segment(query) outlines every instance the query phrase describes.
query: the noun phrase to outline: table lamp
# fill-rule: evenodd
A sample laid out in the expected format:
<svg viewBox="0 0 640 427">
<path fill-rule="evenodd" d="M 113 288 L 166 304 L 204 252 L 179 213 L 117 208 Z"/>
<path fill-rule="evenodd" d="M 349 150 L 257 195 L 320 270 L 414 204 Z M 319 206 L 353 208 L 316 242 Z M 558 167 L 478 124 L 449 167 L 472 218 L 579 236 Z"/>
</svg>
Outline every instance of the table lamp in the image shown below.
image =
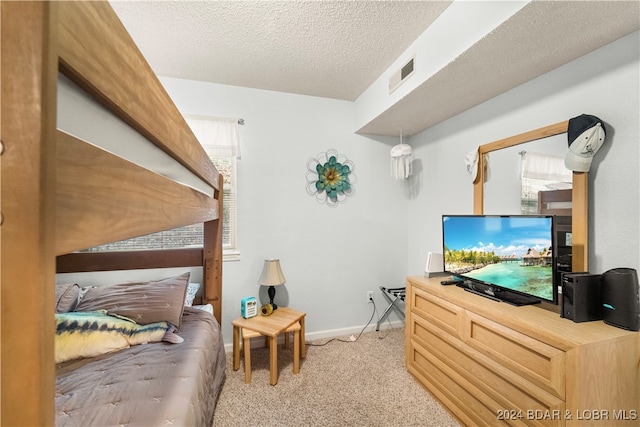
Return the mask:
<svg viewBox="0 0 640 427">
<path fill-rule="evenodd" d="M 274 302 L 275 292 L 275 286 L 284 284 L 286 280 L 281 269 L 279 259 L 268 259 L 265 260 L 262 273 L 258 281 L 259 284 L 265 286 L 269 286 L 268 293 L 273 310 L 277 310 L 277 306 Z"/>
</svg>

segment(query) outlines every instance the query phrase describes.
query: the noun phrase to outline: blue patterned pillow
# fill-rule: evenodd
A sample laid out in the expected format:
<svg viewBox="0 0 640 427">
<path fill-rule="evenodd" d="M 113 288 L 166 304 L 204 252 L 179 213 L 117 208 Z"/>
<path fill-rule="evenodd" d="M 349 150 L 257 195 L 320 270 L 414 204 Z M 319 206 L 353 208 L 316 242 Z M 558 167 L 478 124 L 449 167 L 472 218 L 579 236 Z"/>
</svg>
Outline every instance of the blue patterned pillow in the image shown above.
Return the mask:
<svg viewBox="0 0 640 427">
<path fill-rule="evenodd" d="M 188 285 L 186 294 L 185 299 L 185 306 L 192 306 L 197 293 L 200 287 L 200 283 L 189 283 Z"/>
</svg>

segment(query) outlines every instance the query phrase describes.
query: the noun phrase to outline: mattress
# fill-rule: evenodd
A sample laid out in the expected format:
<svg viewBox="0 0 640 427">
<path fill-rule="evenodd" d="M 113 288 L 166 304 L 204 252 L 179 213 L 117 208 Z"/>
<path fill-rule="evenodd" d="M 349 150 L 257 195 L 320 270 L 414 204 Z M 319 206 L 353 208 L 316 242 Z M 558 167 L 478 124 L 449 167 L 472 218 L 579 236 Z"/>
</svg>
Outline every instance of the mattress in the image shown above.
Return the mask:
<svg viewBox="0 0 640 427">
<path fill-rule="evenodd" d="M 185 341 L 179 344 L 161 342 L 139 345 L 97 357 L 66 362 L 57 366 L 55 403 L 56 409 L 56 426 L 163 426 L 167 425 L 186 426 L 210 426 L 219 394 L 224 383 L 226 362 L 222 337 L 219 325 L 212 314 L 185 306 L 180 334 Z"/>
</svg>

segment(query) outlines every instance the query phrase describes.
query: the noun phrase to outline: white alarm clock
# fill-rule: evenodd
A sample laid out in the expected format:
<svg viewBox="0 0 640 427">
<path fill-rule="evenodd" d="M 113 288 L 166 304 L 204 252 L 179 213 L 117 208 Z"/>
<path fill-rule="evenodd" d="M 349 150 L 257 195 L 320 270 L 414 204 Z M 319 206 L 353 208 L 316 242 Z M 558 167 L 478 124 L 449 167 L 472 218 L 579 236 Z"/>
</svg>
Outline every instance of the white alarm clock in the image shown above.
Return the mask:
<svg viewBox="0 0 640 427">
<path fill-rule="evenodd" d="M 241 300 L 241 313 L 242 317 L 247 318 L 255 317 L 258 311 L 257 300 L 255 297 L 246 297 Z"/>
</svg>

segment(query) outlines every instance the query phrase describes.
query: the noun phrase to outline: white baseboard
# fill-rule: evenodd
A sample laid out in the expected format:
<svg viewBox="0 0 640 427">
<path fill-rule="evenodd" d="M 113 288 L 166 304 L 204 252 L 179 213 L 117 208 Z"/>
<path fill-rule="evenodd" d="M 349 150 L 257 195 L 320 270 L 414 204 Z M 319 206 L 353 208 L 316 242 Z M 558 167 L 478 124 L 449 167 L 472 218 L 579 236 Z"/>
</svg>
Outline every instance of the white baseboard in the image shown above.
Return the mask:
<svg viewBox="0 0 640 427">
<path fill-rule="evenodd" d="M 371 332 L 375 331 L 376 323 L 372 323 L 365 327 L 364 325 L 353 327 L 320 331 L 312 332 L 306 332 L 305 340 L 306 342 L 323 339 L 329 339 L 337 337 L 353 335 L 357 337 L 362 332 Z M 395 329 L 404 327 L 404 321 L 397 320 L 390 322 L 386 321 L 380 325 L 380 330 L 383 331 L 390 329 Z M 257 348 L 264 347 L 265 339 L 256 338 L 251 340 L 251 348 Z M 233 343 L 227 343 L 225 346 L 225 352 L 229 353 L 233 351 Z M 278 343 L 281 344 L 284 342 L 284 336 L 281 334 L 278 338 Z"/>
</svg>

